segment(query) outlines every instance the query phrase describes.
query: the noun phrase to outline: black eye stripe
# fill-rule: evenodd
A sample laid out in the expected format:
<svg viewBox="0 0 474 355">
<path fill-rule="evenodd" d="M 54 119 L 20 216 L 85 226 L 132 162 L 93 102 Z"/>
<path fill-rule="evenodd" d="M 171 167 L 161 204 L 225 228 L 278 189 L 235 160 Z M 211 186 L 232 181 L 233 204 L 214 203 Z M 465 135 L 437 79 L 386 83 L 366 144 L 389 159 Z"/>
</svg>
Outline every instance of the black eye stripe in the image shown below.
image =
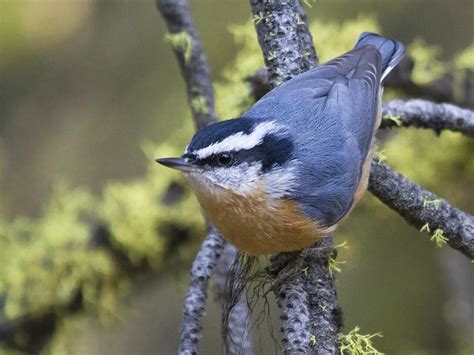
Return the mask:
<svg viewBox="0 0 474 355">
<path fill-rule="evenodd" d="M 218 167 L 228 167 L 244 163 L 252 164 L 258 162 L 262 164 L 262 172 L 268 171 L 274 166 L 282 165 L 292 158 L 292 154 L 294 146 L 290 138 L 283 136 L 268 134 L 263 140 L 261 144 L 249 149 L 244 149 L 237 151 L 232 151 L 217 153 L 205 158 L 198 158 L 194 155 L 195 159 L 195 163 L 201 166 Z M 229 154 L 231 157 L 231 161 L 223 163 L 220 159 L 223 154 Z M 188 155 L 192 156 L 192 153 Z"/>
<path fill-rule="evenodd" d="M 204 158 L 199 158 L 194 161 L 199 165 L 204 166 L 206 165 L 211 166 L 230 166 L 234 162 L 234 158 L 235 152 L 224 152 L 222 153 L 212 154 L 211 156 Z M 223 155 L 229 155 L 229 159 L 223 159 L 229 161 L 223 161 L 222 159 Z"/>
</svg>

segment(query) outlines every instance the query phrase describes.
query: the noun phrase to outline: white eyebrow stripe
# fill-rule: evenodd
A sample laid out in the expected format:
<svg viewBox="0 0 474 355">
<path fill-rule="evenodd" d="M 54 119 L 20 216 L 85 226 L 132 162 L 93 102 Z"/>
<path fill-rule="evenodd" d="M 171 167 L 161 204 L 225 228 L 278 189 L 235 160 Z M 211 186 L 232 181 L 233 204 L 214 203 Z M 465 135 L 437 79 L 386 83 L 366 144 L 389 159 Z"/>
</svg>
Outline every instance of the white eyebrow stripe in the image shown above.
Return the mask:
<svg viewBox="0 0 474 355">
<path fill-rule="evenodd" d="M 249 134 L 244 134 L 243 132 L 239 132 L 227 137 L 221 141 L 200 149 L 194 152 L 200 159 L 202 159 L 218 153 L 229 151 L 236 151 L 246 149 L 250 149 L 260 144 L 265 136 L 271 133 L 275 133 L 281 130 L 283 128 L 272 121 L 265 121 L 255 126 L 253 131 Z"/>
</svg>

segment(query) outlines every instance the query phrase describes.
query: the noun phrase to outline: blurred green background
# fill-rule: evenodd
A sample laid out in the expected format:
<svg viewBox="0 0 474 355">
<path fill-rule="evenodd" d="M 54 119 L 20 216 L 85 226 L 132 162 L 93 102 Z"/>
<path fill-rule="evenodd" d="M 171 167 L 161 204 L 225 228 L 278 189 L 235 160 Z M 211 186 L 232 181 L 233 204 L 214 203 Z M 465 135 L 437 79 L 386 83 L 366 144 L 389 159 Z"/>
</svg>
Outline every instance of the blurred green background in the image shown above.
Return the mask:
<svg viewBox="0 0 474 355">
<path fill-rule="evenodd" d="M 196 202 L 186 189 L 177 203 L 165 202 L 169 186 L 182 188 L 180 177 L 152 164 L 152 157 L 182 150 L 193 129 L 186 101 L 185 90 L 174 56 L 164 37 L 166 30 L 152 0 L 0 0 L 0 323 L 52 312 L 59 320 L 53 337 L 42 350 L 44 354 L 172 354 L 176 352 L 182 303 L 189 267 L 205 229 Z M 427 235 L 416 231 L 368 194 L 336 236 L 336 243 L 347 241 L 350 248 L 339 250 L 342 272 L 337 274 L 339 298 L 345 315 L 346 332 L 359 325 L 364 333 L 383 332 L 383 337 L 374 341 L 380 351 L 390 354 L 468 354 L 473 348 L 474 315 L 473 268 L 467 259 L 446 247 L 437 249 Z M 319 55 L 325 60 L 348 49 L 362 30 L 378 30 L 407 44 L 417 64 L 414 75 L 420 82 L 434 79 L 443 73 L 474 68 L 473 30 L 474 8 L 473 0 L 392 0 L 319 0 L 306 7 Z M 248 89 L 241 79 L 263 64 L 251 29 L 249 2 L 241 0 L 195 0 L 190 2 L 216 85 L 219 115 L 226 119 L 242 110 Z M 407 176 L 447 198 L 453 205 L 474 214 L 474 144 L 459 134 L 400 129 L 383 137 L 379 150 L 383 149 L 389 163 Z M 202 354 L 219 354 L 219 311 L 211 296 L 204 326 Z M 256 335 L 256 354 L 273 353 L 267 330 Z M 109 229 L 106 246 L 91 247 L 91 236 L 104 225 Z M 63 306 L 80 293 L 82 311 L 71 314 Z M 16 343 L 28 343 L 29 334 L 16 334 Z M 0 346 L 0 353 L 11 354 L 13 349 Z M 122 259 L 110 254 L 110 244 Z M 390 98 L 404 93 L 387 92 Z"/>
</svg>

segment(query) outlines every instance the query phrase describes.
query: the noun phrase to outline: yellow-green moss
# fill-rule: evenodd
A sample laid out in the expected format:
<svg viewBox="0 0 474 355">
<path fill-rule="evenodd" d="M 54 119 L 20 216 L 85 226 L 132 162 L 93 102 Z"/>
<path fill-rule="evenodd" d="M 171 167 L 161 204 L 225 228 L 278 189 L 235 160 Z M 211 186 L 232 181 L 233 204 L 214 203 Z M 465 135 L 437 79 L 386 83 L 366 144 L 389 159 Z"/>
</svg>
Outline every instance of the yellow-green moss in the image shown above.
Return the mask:
<svg viewBox="0 0 474 355">
<path fill-rule="evenodd" d="M 425 84 L 439 77 L 446 72 L 447 67 L 445 63 L 441 62 L 439 58 L 441 51 L 439 47 L 429 45 L 424 41 L 420 39 L 416 39 L 407 46 L 407 52 L 414 61 L 415 65 L 413 71 L 412 79 L 419 84 Z"/>
<path fill-rule="evenodd" d="M 185 64 L 188 64 L 192 56 L 193 39 L 189 33 L 183 31 L 176 33 L 169 33 L 165 35 L 165 40 L 176 50 L 180 50 L 183 54 Z"/>
<path fill-rule="evenodd" d="M 207 114 L 210 112 L 209 103 L 207 99 L 204 95 L 198 95 L 191 100 L 190 104 L 192 111 L 196 114 Z"/>
<path fill-rule="evenodd" d="M 339 338 L 340 345 L 339 349 L 339 353 L 342 355 L 348 354 L 353 355 L 381 355 L 384 354 L 380 352 L 372 345 L 372 339 L 375 337 L 382 337 L 382 333 L 368 334 L 364 335 L 359 333 L 360 329 L 357 325 L 355 328 L 345 335 L 340 333 Z"/>
</svg>

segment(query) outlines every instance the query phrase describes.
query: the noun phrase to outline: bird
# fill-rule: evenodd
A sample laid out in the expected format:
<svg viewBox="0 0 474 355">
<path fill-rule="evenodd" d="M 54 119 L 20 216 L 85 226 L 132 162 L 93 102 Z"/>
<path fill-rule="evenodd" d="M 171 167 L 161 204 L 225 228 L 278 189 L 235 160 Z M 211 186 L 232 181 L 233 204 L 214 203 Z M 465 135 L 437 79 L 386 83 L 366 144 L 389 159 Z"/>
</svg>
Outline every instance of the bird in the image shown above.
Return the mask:
<svg viewBox="0 0 474 355">
<path fill-rule="evenodd" d="M 338 57 L 294 77 L 271 90 L 240 117 L 214 123 L 197 132 L 192 138 L 181 157 L 155 159 L 159 164 L 181 171 L 193 190 L 205 214 L 226 240 L 248 255 L 256 256 L 295 251 L 308 247 L 337 228 L 346 218 L 365 192 L 373 153 L 374 137 L 381 121 L 382 82 L 404 56 L 404 47 L 401 42 L 364 31 L 359 37 L 353 49 Z"/>
</svg>

